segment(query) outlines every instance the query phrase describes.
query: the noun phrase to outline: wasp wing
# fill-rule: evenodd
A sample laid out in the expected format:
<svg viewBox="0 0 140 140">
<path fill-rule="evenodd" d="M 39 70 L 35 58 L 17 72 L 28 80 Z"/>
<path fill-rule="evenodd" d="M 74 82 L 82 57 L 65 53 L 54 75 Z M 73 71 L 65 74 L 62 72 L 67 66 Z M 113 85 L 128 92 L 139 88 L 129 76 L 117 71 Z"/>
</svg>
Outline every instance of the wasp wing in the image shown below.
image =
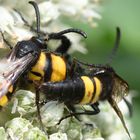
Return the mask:
<svg viewBox="0 0 140 140">
<path fill-rule="evenodd" d="M 6 94 L 7 94 L 10 87 L 10 86 L 14 85 L 14 84 L 18 79 L 29 67 L 31 63 L 35 60 L 35 56 L 31 55 L 33 54 L 29 54 L 19 59 L 14 60 L 16 61 L 10 61 L 10 63 L 8 59 L 6 59 L 5 64 L 4 66 L 4 61 L 3 59 L 0 63 L 0 65 L 3 65 L 3 69 L 1 69 L 0 74 L 0 78 L 1 82 L 0 87 L 0 98 Z"/>
<path fill-rule="evenodd" d="M 113 80 L 114 78 L 114 83 L 112 92 L 112 96 L 111 96 L 114 101 L 118 103 L 119 102 L 126 96 L 128 95 L 129 91 L 129 87 L 126 81 L 124 81 L 121 77 L 116 74 L 115 73 Z"/>
<path fill-rule="evenodd" d="M 112 107 L 118 116 L 122 123 L 124 128 L 126 131 L 126 132 L 128 135 L 130 139 L 131 140 L 132 140 L 131 136 L 124 120 L 124 119 L 123 115 L 117 104 L 113 98 L 109 98 L 108 101 L 109 103 Z"/>
</svg>

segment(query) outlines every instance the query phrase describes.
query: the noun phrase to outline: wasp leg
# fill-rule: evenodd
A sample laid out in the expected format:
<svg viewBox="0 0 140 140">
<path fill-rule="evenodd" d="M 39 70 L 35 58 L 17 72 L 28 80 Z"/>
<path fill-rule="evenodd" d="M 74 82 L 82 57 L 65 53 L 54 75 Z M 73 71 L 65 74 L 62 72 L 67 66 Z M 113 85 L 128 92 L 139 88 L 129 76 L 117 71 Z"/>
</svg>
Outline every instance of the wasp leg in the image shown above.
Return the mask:
<svg viewBox="0 0 140 140">
<path fill-rule="evenodd" d="M 8 45 L 10 49 L 14 49 L 13 48 L 9 42 L 5 39 L 4 35 L 0 29 L 0 32 L 2 36 L 3 41 L 7 44 L 7 47 Z"/>
<path fill-rule="evenodd" d="M 66 104 L 66 105 L 70 112 L 70 115 L 72 113 L 76 113 L 76 111 L 75 107 L 69 104 Z M 79 116 L 74 115 L 75 118 L 79 121 L 81 120 L 77 117 Z"/>
<path fill-rule="evenodd" d="M 13 9 L 20 17 L 24 23 L 25 25 L 26 26 L 32 28 L 30 24 L 28 22 L 23 16 L 17 9 Z"/>
<path fill-rule="evenodd" d="M 79 29 L 71 28 L 64 30 L 57 33 L 50 33 L 48 36 L 48 40 L 53 39 L 61 40 L 61 44 L 55 51 L 59 53 L 64 54 L 67 52 L 71 45 L 71 41 L 65 36 L 64 35 L 64 34 L 72 32 L 79 34 L 85 38 L 87 38 L 87 37 L 86 33 Z"/>
<path fill-rule="evenodd" d="M 91 64 L 84 62 L 81 61 L 75 58 L 74 58 L 76 62 L 77 63 L 81 65 L 83 65 L 89 67 L 102 68 L 103 68 L 110 67 L 102 64 Z"/>
<path fill-rule="evenodd" d="M 67 53 L 67 52 L 71 45 L 71 44 L 70 40 L 65 36 L 63 35 L 61 36 L 57 36 L 52 39 L 61 40 L 61 45 L 57 47 L 58 48 L 54 51 L 61 54 L 63 54 Z"/>
<path fill-rule="evenodd" d="M 39 102 L 40 98 L 39 91 L 36 87 L 36 101 L 37 111 L 37 115 L 39 120 L 40 126 L 43 132 L 44 131 L 45 132 L 42 120 L 40 113 L 40 106 Z"/>
<path fill-rule="evenodd" d="M 72 63 L 70 67 L 69 73 L 70 77 L 73 77 L 75 71 L 76 65 L 76 63 L 74 59 L 73 59 Z"/>
<path fill-rule="evenodd" d="M 65 119 L 73 116 L 82 115 L 95 115 L 99 113 L 100 112 L 100 108 L 99 110 L 98 105 L 94 104 L 91 105 L 91 106 L 94 110 L 93 111 L 89 110 L 86 110 L 82 112 L 75 112 L 68 115 L 64 117 L 59 120 L 58 125 Z"/>
<path fill-rule="evenodd" d="M 84 73 L 85 71 L 86 70 L 82 68 L 84 67 L 80 67 L 82 66 L 78 63 L 77 62 L 75 58 L 74 57 L 71 63 L 70 61 L 70 65 L 69 74 L 70 78 L 73 78 L 75 75 L 75 77 L 80 76 L 86 73 Z"/>
<path fill-rule="evenodd" d="M 125 98 L 123 98 L 123 99 L 127 106 L 129 111 L 129 116 L 132 117 L 133 115 L 133 108 L 131 103 Z"/>
</svg>

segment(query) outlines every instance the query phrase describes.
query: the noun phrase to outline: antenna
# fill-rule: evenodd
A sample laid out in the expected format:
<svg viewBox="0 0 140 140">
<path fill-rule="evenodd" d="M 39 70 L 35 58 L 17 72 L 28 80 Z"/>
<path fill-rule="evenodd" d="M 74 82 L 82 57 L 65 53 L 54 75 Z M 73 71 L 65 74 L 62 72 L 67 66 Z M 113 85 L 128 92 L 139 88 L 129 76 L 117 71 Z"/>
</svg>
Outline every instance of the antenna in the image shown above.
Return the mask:
<svg viewBox="0 0 140 140">
<path fill-rule="evenodd" d="M 60 36 L 64 35 L 64 34 L 72 32 L 77 33 L 84 37 L 85 38 L 87 38 L 87 34 L 83 31 L 79 29 L 74 28 L 71 28 L 64 30 L 57 33 L 50 33 L 48 36 L 49 39 L 53 39 L 60 38 Z"/>
<path fill-rule="evenodd" d="M 121 36 L 121 32 L 119 27 L 116 27 L 116 38 L 114 46 L 109 56 L 107 61 L 107 65 L 108 65 L 112 62 L 113 58 L 116 54 L 117 50 L 119 46 Z"/>
<path fill-rule="evenodd" d="M 36 15 L 36 25 L 38 37 L 40 36 L 39 32 L 40 34 L 40 14 L 39 9 L 37 3 L 33 1 L 29 1 L 29 5 L 30 4 L 34 7 Z"/>
</svg>

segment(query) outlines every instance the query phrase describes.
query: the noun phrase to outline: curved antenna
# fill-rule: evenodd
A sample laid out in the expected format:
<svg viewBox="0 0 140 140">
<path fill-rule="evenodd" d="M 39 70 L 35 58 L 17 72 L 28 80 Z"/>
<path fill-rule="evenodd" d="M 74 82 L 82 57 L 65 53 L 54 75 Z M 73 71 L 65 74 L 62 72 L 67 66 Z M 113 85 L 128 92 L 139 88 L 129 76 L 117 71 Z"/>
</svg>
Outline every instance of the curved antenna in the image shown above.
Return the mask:
<svg viewBox="0 0 140 140">
<path fill-rule="evenodd" d="M 36 15 L 36 25 L 38 37 L 40 36 L 39 32 L 40 34 L 40 14 L 39 9 L 37 3 L 33 1 L 29 1 L 29 5 L 30 4 L 34 7 Z"/>
<path fill-rule="evenodd" d="M 0 28 L 0 32 L 3 40 L 6 44 L 8 47 L 9 45 L 9 47 L 12 51 L 13 48 L 11 44 L 10 44 L 8 40 L 6 40 L 3 33 L 1 29 Z"/>
<path fill-rule="evenodd" d="M 121 32 L 119 27 L 116 27 L 116 38 L 114 46 L 109 56 L 106 64 L 108 65 L 112 62 L 113 58 L 115 55 L 119 46 L 121 36 Z"/>
<path fill-rule="evenodd" d="M 51 33 L 48 35 L 48 39 L 46 40 L 51 39 L 55 39 L 60 38 L 60 36 L 64 35 L 64 34 L 72 32 L 77 33 L 84 37 L 85 38 L 87 38 L 87 34 L 83 31 L 79 29 L 71 28 L 64 30 L 57 33 Z"/>
</svg>

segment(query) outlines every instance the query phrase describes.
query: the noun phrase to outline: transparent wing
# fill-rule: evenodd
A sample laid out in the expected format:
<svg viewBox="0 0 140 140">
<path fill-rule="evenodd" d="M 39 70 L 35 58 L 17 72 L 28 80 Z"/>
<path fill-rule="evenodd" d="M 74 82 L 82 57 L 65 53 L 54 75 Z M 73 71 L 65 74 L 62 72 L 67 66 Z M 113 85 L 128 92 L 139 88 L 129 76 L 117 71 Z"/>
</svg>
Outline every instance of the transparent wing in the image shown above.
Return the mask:
<svg viewBox="0 0 140 140">
<path fill-rule="evenodd" d="M 28 69 L 31 63 L 32 62 L 33 62 L 35 58 L 32 54 L 29 54 L 21 58 L 14 61 L 9 61 L 8 59 L 4 60 L 1 60 L 0 65 L 0 84 L 1 82 L 0 87 L 0 98 L 5 95 L 8 91 L 11 85 L 13 85 L 21 75 L 22 74 Z"/>
</svg>

